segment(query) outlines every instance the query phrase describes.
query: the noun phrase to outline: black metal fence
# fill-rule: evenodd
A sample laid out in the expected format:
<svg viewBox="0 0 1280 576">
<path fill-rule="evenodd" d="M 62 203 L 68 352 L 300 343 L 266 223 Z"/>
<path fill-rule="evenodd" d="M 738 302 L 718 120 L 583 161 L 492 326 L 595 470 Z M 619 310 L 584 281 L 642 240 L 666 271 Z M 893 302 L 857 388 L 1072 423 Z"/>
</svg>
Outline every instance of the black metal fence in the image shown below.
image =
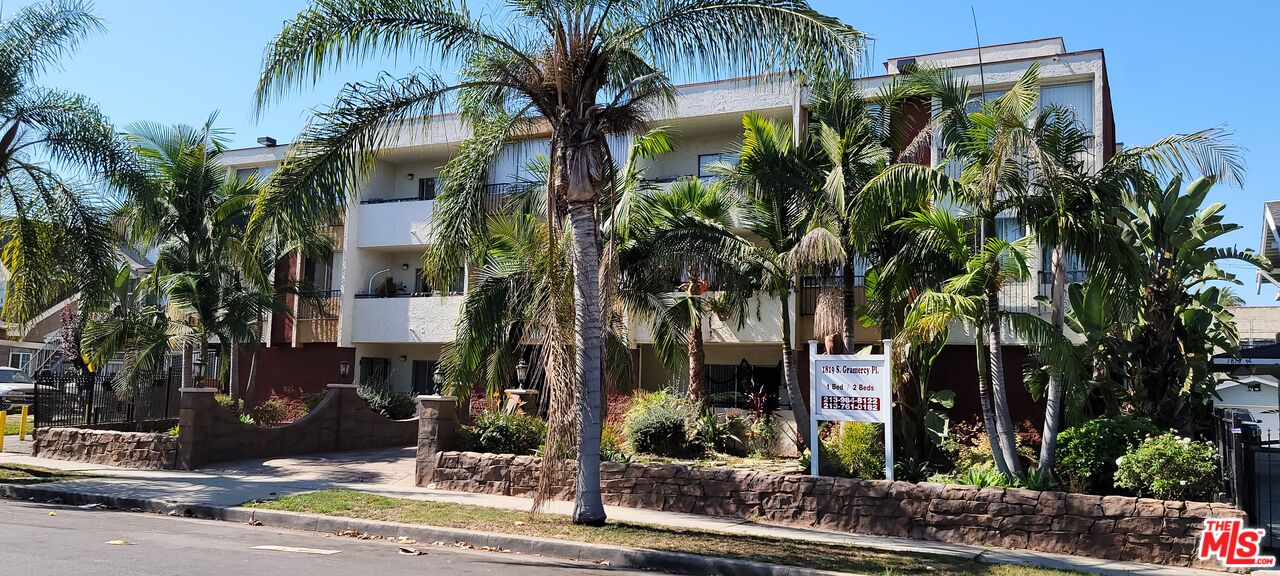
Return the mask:
<svg viewBox="0 0 1280 576">
<path fill-rule="evenodd" d="M 780 391 L 782 380 L 782 368 L 781 363 L 775 366 L 753 366 L 744 359 L 737 365 L 727 365 L 707 364 L 706 369 L 709 403 L 715 407 L 751 409 L 754 402 L 763 402 L 765 407 L 772 410 L 780 408 Z"/>
<path fill-rule="evenodd" d="M 1261 430 L 1248 411 L 1229 409 L 1219 413 L 1217 437 L 1219 455 L 1224 481 L 1225 496 L 1235 505 L 1247 513 L 1251 527 L 1261 528 L 1267 531 L 1261 546 L 1270 549 L 1280 549 L 1280 432 L 1273 430 Z"/>
<path fill-rule="evenodd" d="M 831 276 L 805 276 L 801 278 L 798 294 L 798 315 L 803 316 L 811 316 L 816 313 L 820 291 L 824 289 L 838 290 L 843 288 L 843 280 L 841 276 L 835 275 Z M 854 278 L 854 296 L 856 305 L 866 305 L 866 297 L 864 285 L 865 277 L 857 274 Z"/>
<path fill-rule="evenodd" d="M 99 374 L 84 376 L 68 374 L 42 374 L 37 377 L 34 398 L 34 420 L 36 428 L 51 427 L 77 427 L 107 425 L 125 425 L 178 418 L 180 395 L 180 376 L 176 370 L 170 369 L 155 376 L 136 389 L 117 384 L 113 375 Z"/>
</svg>

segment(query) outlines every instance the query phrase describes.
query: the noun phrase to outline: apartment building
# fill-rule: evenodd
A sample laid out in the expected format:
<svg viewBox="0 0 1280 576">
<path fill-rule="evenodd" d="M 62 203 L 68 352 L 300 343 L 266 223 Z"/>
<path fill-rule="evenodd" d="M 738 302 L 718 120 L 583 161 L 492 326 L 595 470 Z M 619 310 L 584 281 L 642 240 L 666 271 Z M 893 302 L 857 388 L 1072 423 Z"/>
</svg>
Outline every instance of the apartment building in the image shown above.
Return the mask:
<svg viewBox="0 0 1280 576">
<path fill-rule="evenodd" d="M 281 272 L 331 290 L 331 306 L 316 312 L 297 307 L 297 320 L 272 319 L 270 360 L 260 360 L 268 373 L 275 362 L 283 363 L 281 373 L 305 388 L 333 380 L 340 360 L 354 361 L 357 380 L 387 379 L 400 391 L 424 392 L 434 389 L 434 374 L 443 347 L 451 341 L 468 286 L 465 278 L 451 286 L 431 286 L 419 274 L 441 168 L 468 134 L 453 115 L 432 118 L 430 130 L 406 130 L 397 143 L 384 149 L 367 184 L 353 195 L 343 226 L 334 230 L 339 245 L 331 259 L 323 262 L 294 258 L 282 264 Z M 1069 105 L 1096 136 L 1093 157 L 1107 159 L 1116 149 L 1104 54 L 1101 50 L 1068 51 L 1061 37 L 1023 42 L 888 59 L 884 74 L 861 80 L 869 93 L 911 66 L 950 68 L 977 92 L 983 86 L 988 96 L 998 95 L 1038 61 L 1042 82 L 1042 105 Z M 741 116 L 748 111 L 798 126 L 807 121 L 804 91 L 788 81 L 761 82 L 738 79 L 682 85 L 674 107 L 652 123 L 671 128 L 680 147 L 643 165 L 645 178 L 662 184 L 689 177 L 708 178 L 711 164 L 733 160 L 732 151 L 741 134 Z M 714 317 L 704 325 L 708 371 L 715 403 L 727 405 L 741 401 L 742 392 L 754 385 L 776 390 L 784 407 L 787 401 L 781 382 L 780 303 L 762 298 L 744 325 Z M 666 370 L 659 362 L 647 327 L 638 323 L 630 327 L 634 374 L 645 389 L 683 383 L 684 375 Z M 487 176 L 493 197 L 500 197 L 505 187 L 521 179 L 526 163 L 547 148 L 545 140 L 535 138 L 509 143 Z M 976 380 L 971 335 L 956 332 L 953 350 L 945 351 L 936 370 L 938 388 L 969 388 Z M 836 281 L 830 278 L 801 278 L 802 287 L 787 305 L 795 321 L 793 346 L 800 350 L 813 335 L 813 317 L 820 288 Z M 1005 303 L 1019 309 L 1040 311 L 1034 297 L 1048 290 L 1046 253 L 1032 262 L 1036 272 L 1028 282 L 1006 287 Z M 265 146 L 227 152 L 225 160 L 234 171 L 270 171 L 285 153 L 286 146 Z M 1000 231 L 1012 238 L 1024 235 L 1014 214 L 1001 218 Z M 1020 378 L 1021 353 L 1015 344 L 1008 355 L 1009 373 Z M 631 142 L 621 137 L 609 142 L 616 157 L 623 157 Z M 863 343 L 879 342 L 877 330 L 859 328 L 856 338 Z M 927 115 L 928 105 L 920 105 L 917 113 Z M 924 124 L 925 116 L 906 120 Z M 939 163 L 936 151 L 928 161 Z"/>
</svg>

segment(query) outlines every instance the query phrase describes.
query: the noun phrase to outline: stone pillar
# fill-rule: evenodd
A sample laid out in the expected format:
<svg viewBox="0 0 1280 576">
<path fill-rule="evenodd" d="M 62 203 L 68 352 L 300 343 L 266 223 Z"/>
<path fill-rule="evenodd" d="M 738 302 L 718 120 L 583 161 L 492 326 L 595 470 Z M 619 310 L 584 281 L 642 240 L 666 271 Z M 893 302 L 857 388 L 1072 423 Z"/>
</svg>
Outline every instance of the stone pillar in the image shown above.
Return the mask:
<svg viewBox="0 0 1280 576">
<path fill-rule="evenodd" d="M 528 415 L 537 411 L 538 405 L 538 391 L 515 388 L 505 390 L 506 399 L 505 410 L 507 413 Z"/>
<path fill-rule="evenodd" d="M 422 395 L 417 397 L 419 404 L 419 422 L 418 445 L 416 459 L 416 485 L 424 486 L 432 482 L 438 453 L 456 449 L 459 429 L 457 398 L 450 396 Z"/>
<path fill-rule="evenodd" d="M 213 438 L 213 412 L 217 407 L 215 396 L 217 390 L 212 388 L 193 388 L 185 387 L 180 389 L 179 435 L 178 442 L 178 468 L 189 470 L 197 468 L 207 463 L 210 457 L 211 443 L 218 440 Z"/>
<path fill-rule="evenodd" d="M 356 412 L 364 406 L 357 392 L 357 384 L 339 384 L 327 384 L 328 394 L 337 396 L 337 405 L 336 409 L 337 419 L 334 440 L 334 444 L 328 451 L 343 451 L 358 448 L 362 439 L 358 436 L 365 431 L 360 430 L 360 425 L 363 421 L 358 419 Z"/>
</svg>

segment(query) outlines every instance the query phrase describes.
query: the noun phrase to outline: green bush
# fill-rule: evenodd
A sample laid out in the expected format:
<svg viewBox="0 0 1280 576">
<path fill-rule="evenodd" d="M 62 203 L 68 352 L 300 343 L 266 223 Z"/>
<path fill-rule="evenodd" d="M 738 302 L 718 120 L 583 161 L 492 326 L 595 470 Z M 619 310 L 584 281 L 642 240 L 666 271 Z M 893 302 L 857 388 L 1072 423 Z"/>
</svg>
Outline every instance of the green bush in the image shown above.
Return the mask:
<svg viewBox="0 0 1280 576">
<path fill-rule="evenodd" d="M 868 479 L 883 478 L 885 465 L 882 426 L 860 422 L 842 422 L 834 432 L 821 441 L 823 458 L 820 464 L 822 473 Z"/>
<path fill-rule="evenodd" d="M 307 414 L 315 410 L 324 399 L 326 397 L 326 393 L 322 392 L 317 392 L 313 393 L 305 393 L 301 395 L 301 401 Z"/>
<path fill-rule="evenodd" d="M 1168 500 L 1185 500 L 1210 501 L 1219 487 L 1218 463 L 1216 450 L 1210 442 L 1198 442 L 1168 432 L 1145 440 L 1136 448 L 1118 459 L 1115 480 L 1115 486 L 1131 489 L 1140 496 L 1151 497 Z"/>
<path fill-rule="evenodd" d="M 775 456 L 778 437 L 777 419 L 769 415 L 764 415 L 755 419 L 747 433 L 747 445 L 752 456 L 763 458 Z"/>
<path fill-rule="evenodd" d="M 740 416 L 725 414 L 706 413 L 699 418 L 693 442 L 699 448 L 732 455 L 743 456 L 748 453 L 746 441 L 750 428 L 750 424 Z"/>
<path fill-rule="evenodd" d="M 698 452 L 699 446 L 690 444 L 688 421 L 692 412 L 687 403 L 677 396 L 663 390 L 640 396 L 633 404 L 622 421 L 622 429 L 627 441 L 635 451 L 660 456 L 682 456 Z"/>
<path fill-rule="evenodd" d="M 242 412 L 243 400 L 239 400 L 233 401 L 229 394 L 215 394 L 215 400 L 219 406 L 233 414 L 239 414 Z"/>
<path fill-rule="evenodd" d="M 483 412 L 478 416 L 473 424 L 462 427 L 462 444 L 465 450 L 477 452 L 526 455 L 534 452 L 544 440 L 546 433 L 545 423 L 536 417 L 500 412 Z"/>
<path fill-rule="evenodd" d="M 366 401 L 370 408 L 388 418 L 395 420 L 401 420 L 412 418 L 416 413 L 417 405 L 413 398 L 406 394 L 396 391 L 387 381 L 363 383 L 357 387 L 357 394 Z"/>
<path fill-rule="evenodd" d="M 1058 436 L 1058 462 L 1056 472 L 1060 479 L 1064 480 L 1072 491 L 1106 495 L 1115 492 L 1116 460 L 1137 446 L 1147 436 L 1158 434 L 1158 430 L 1147 420 L 1123 416 L 1113 418 L 1103 418 L 1095 419 L 1063 431 Z"/>
<path fill-rule="evenodd" d="M 285 400 L 275 396 L 273 396 L 253 407 L 252 412 L 253 417 L 256 422 L 263 426 L 270 427 L 278 425 L 286 419 L 288 406 Z"/>
</svg>

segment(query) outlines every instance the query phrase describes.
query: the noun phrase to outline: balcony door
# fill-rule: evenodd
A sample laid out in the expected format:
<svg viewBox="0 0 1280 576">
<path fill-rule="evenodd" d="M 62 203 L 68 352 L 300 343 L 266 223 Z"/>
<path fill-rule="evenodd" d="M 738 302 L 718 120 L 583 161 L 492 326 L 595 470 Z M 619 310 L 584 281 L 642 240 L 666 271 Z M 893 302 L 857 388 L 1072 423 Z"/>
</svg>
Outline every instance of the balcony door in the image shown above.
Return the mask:
<svg viewBox="0 0 1280 576">
<path fill-rule="evenodd" d="M 437 361 L 427 360 L 414 360 L 412 369 L 413 389 L 414 394 L 421 395 L 435 394 L 439 393 L 434 382 L 434 374 L 436 370 Z"/>
</svg>

